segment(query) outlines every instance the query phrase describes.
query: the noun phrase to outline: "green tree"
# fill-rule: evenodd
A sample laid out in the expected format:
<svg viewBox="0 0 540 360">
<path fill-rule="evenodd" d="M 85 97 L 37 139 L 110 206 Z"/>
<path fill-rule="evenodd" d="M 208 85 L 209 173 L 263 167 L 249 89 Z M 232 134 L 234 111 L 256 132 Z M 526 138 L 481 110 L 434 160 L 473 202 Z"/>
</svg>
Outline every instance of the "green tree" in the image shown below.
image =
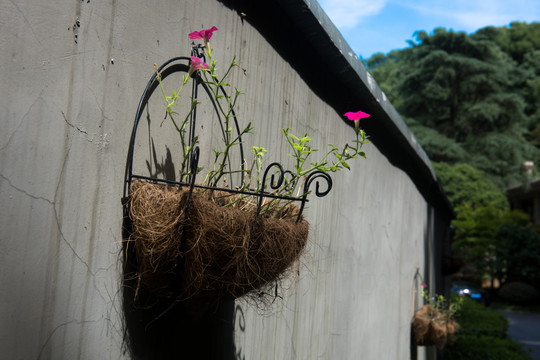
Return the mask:
<svg viewBox="0 0 540 360">
<path fill-rule="evenodd" d="M 491 207 L 501 211 L 509 210 L 509 203 L 504 193 L 487 178 L 482 172 L 467 164 L 457 164 L 453 165 L 446 163 L 433 163 L 438 178 L 444 190 L 452 205 L 456 208 L 458 208 L 468 203 L 472 210 L 482 206 Z"/>
<path fill-rule="evenodd" d="M 467 151 L 458 143 L 454 140 L 445 136 L 434 129 L 420 124 L 413 120 L 408 120 L 409 127 L 418 141 L 429 156 L 432 161 L 439 162 L 457 163 L 462 162 L 462 163 L 467 162 L 470 157 Z"/>
<path fill-rule="evenodd" d="M 521 225 L 515 222 L 508 222 L 500 227 L 497 234 L 498 240 L 495 254 L 497 260 L 495 272 L 495 276 L 503 283 L 509 281 L 520 281 L 528 283 L 532 285 L 540 286 L 540 236 L 534 228 Z"/>
<path fill-rule="evenodd" d="M 510 55 L 518 64 L 522 63 L 527 53 L 540 49 L 540 23 L 536 22 L 529 24 L 522 22 L 513 22 L 507 27 L 500 27 L 492 34 L 496 35 L 493 38 L 504 52 Z M 483 32 L 480 29 L 480 36 Z"/>
<path fill-rule="evenodd" d="M 394 83 L 400 66 L 400 59 L 402 51 L 397 50 L 391 52 L 387 55 L 380 53 L 375 53 L 371 58 L 362 61 L 370 71 L 383 91 L 384 91 L 387 97 L 393 101 L 399 101 L 400 97 L 397 88 Z M 393 106 L 396 106 L 395 102 Z"/>
<path fill-rule="evenodd" d="M 537 49 L 524 55 L 524 60 L 521 66 L 527 74 L 527 80 L 525 85 L 523 88 L 523 95 L 526 102 L 526 112 L 529 116 L 529 126 L 530 132 L 526 135 L 527 140 L 537 147 L 540 147 L 540 49 Z"/>
<path fill-rule="evenodd" d="M 489 27 L 480 30 L 472 36 L 488 38 L 497 43 L 501 50 L 510 56 L 525 77 L 524 81 L 515 86 L 515 92 L 520 94 L 524 99 L 526 103 L 525 112 L 529 118 L 529 132 L 527 139 L 536 146 L 540 146 L 540 22 L 534 22 L 529 24 L 522 22 L 513 22 L 507 27 Z"/>
<path fill-rule="evenodd" d="M 467 143 L 463 145 L 471 154 L 469 160 L 469 164 L 478 169 L 483 171 L 489 179 L 501 189 L 506 189 L 507 185 L 512 184 L 520 184 L 524 179 L 525 171 L 523 167 L 524 160 L 536 160 L 538 157 L 538 150 L 531 144 L 525 141 L 521 135 L 511 136 L 511 129 L 504 133 L 493 132 L 479 136 L 475 139 L 470 139 Z"/>
<path fill-rule="evenodd" d="M 456 229 L 455 239 L 452 245 L 452 250 L 466 262 L 473 270 L 475 280 L 481 281 L 486 274 L 491 275 L 493 280 L 495 273 L 495 264 L 494 264 L 496 245 L 495 241 L 498 229 L 502 225 L 502 221 L 505 211 L 490 205 L 481 205 L 473 208 L 470 204 L 463 204 L 458 209 L 457 218 L 452 222 Z"/>
<path fill-rule="evenodd" d="M 501 276 L 501 264 L 510 261 L 505 257 L 512 252 L 497 252 L 499 245 L 503 251 L 511 241 L 512 232 L 500 233 L 508 222 L 519 224 L 515 243 L 532 236 L 525 224 L 530 221 L 526 215 L 509 211 L 504 192 L 508 185 L 518 184 L 528 178 L 524 177 L 523 162 L 532 160 L 536 164 L 540 163 L 540 23 L 513 23 L 507 27 L 486 27 L 472 34 L 437 28 L 430 34 L 419 30 L 408 48 L 393 51 L 387 55 L 377 54 L 365 61 L 367 67 L 411 129 L 433 162 L 440 182 L 456 210 L 457 218 L 453 224 L 457 228 L 453 248 L 475 267 L 478 275 Z"/>
<path fill-rule="evenodd" d="M 458 206 L 457 217 L 453 223 L 456 229 L 456 234 L 452 247 L 453 251 L 474 269 L 475 280 L 481 281 L 486 274 L 492 281 L 502 275 L 501 270 L 513 255 L 512 251 L 500 251 L 505 246 L 512 243 L 512 234 L 506 232 L 508 239 L 500 235 L 500 230 L 507 224 L 514 224 L 518 227 L 525 229 L 529 219 L 528 215 L 518 211 L 504 210 L 491 205 L 481 205 L 473 207 L 468 203 Z M 503 255 L 508 257 L 500 257 Z"/>
<path fill-rule="evenodd" d="M 496 186 L 479 170 L 467 164 L 461 164 L 451 165 L 447 163 L 433 163 L 439 180 L 452 204 L 456 208 L 457 217 L 453 222 L 456 232 L 452 250 L 459 256 L 464 259 L 475 274 L 476 280 L 481 280 L 486 274 L 492 279 L 502 279 L 503 273 L 507 268 L 507 264 L 512 264 L 512 268 L 519 268 L 514 265 L 524 259 L 517 257 L 515 261 L 511 256 L 518 253 L 512 240 L 512 231 L 500 232 L 508 224 L 512 224 L 529 234 L 527 226 L 530 220 L 528 215 L 518 211 L 510 211 L 507 199 L 503 192 Z M 533 247 L 528 245 L 527 249 L 535 251 Z M 525 243 L 515 242 L 521 246 Z M 540 258 L 540 250 L 536 256 Z M 524 265 L 531 262 L 523 261 Z M 515 234 L 522 234 L 516 230 Z"/>
<path fill-rule="evenodd" d="M 519 183 L 521 175 L 521 167 L 524 161 L 531 160 L 537 162 L 540 158 L 540 150 L 527 139 L 540 143 L 540 122 L 534 120 L 538 109 L 537 101 L 540 90 L 540 81 L 538 75 L 540 71 L 540 57 L 536 58 L 536 52 L 527 50 L 524 54 L 522 63 L 518 63 L 500 46 L 505 32 L 499 28 L 489 27 L 471 35 L 438 28 L 431 34 L 421 31 L 416 33 L 416 42 L 411 42 L 411 48 L 394 51 L 386 56 L 379 54 L 366 61 L 366 65 L 394 105 L 417 135 L 419 141 L 431 158 L 437 161 L 446 161 L 451 163 L 466 162 L 483 170 L 492 181 L 503 190 L 509 183 Z M 532 47 L 536 46 L 534 42 L 529 41 Z"/>
</svg>

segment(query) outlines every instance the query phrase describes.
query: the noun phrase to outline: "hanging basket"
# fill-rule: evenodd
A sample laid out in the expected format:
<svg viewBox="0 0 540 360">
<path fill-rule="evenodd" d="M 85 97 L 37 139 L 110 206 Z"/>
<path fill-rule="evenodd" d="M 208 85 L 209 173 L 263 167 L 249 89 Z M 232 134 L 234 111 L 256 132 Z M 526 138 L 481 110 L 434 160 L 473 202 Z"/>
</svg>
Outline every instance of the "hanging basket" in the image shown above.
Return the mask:
<svg viewBox="0 0 540 360">
<path fill-rule="evenodd" d="M 415 313 L 412 326 L 414 342 L 420 346 L 425 346 L 438 345 L 442 346 L 452 339 L 453 335 L 459 328 L 459 324 L 452 319 L 445 318 L 442 314 L 437 314 L 431 305 L 427 304 Z"/>
<path fill-rule="evenodd" d="M 309 226 L 302 214 L 309 192 L 321 198 L 330 192 L 332 185 L 331 177 L 323 171 L 314 171 L 305 180 L 301 197 L 275 196 L 275 190 L 287 185 L 286 176 L 291 173 L 283 168 L 279 163 L 272 163 L 264 170 L 259 191 L 235 186 L 233 177 L 228 178 L 226 188 L 197 184 L 199 153 L 205 151 L 211 153 L 212 149 L 198 149 L 196 138 L 196 105 L 191 115 L 189 144 L 193 146 L 188 159 L 190 175 L 182 181 L 138 174 L 133 171 L 133 159 L 138 126 L 149 99 L 158 86 L 155 73 L 150 80 L 142 96 L 137 110 L 128 153 L 123 202 L 128 234 L 125 244 L 126 257 L 134 257 L 136 272 L 130 276 L 136 280 L 135 297 L 142 293 L 174 303 L 185 300 L 216 303 L 255 293 L 284 277 L 301 255 L 307 242 Z M 188 73 L 190 57 L 179 57 L 170 60 L 157 69 L 163 79 L 176 72 Z M 241 137 L 238 133 L 238 153 L 235 158 L 240 160 L 237 173 L 243 175 L 245 163 Z M 204 94 L 210 94 L 204 82 L 195 75 L 191 98 L 197 100 L 197 88 L 201 87 Z M 240 131 L 236 117 L 232 111 L 233 131 Z M 210 101 L 216 113 L 214 118 L 222 121 L 214 103 Z M 232 159 L 228 158 L 227 163 L 232 174 Z M 224 136 L 226 127 L 222 122 L 218 127 L 222 129 Z M 314 181 L 317 188 L 311 192 L 310 187 Z M 319 180 L 325 181 L 321 190 Z M 245 184 L 243 177 L 237 184 Z"/>
</svg>

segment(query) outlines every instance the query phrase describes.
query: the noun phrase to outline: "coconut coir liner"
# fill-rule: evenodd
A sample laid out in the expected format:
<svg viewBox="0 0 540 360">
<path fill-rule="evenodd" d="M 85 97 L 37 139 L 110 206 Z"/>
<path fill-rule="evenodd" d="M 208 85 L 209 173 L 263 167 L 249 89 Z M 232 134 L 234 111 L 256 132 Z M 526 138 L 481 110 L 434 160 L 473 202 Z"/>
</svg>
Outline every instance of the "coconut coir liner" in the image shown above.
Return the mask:
<svg viewBox="0 0 540 360">
<path fill-rule="evenodd" d="M 211 298 L 215 300 L 237 298 L 254 291 L 285 276 L 288 268 L 299 258 L 306 244 L 308 235 L 308 224 L 303 218 L 296 223 L 298 208 L 291 204 L 284 207 L 278 204 L 269 209 L 263 207 L 263 212 L 256 217 L 256 200 L 231 194 L 224 191 L 206 191 L 202 194 L 197 188 L 193 192 L 189 212 L 185 212 L 189 189 L 176 186 L 155 184 L 137 180 L 131 184 L 130 203 L 130 214 L 133 229 L 130 240 L 135 246 L 138 268 L 138 281 L 137 292 L 142 289 L 159 297 L 180 296 L 185 299 L 196 297 Z"/>
</svg>

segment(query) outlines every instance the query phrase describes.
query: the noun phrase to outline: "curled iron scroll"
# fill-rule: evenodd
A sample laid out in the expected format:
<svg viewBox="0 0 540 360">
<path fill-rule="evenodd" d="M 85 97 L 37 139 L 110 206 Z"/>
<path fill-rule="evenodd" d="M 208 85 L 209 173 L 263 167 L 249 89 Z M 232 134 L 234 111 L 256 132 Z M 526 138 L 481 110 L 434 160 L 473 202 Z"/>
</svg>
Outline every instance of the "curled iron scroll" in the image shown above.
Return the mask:
<svg viewBox="0 0 540 360">
<path fill-rule="evenodd" d="M 300 220 L 305 204 L 307 201 L 307 196 L 310 190 L 309 189 L 312 183 L 316 181 L 315 195 L 318 197 L 323 197 L 327 195 L 330 191 L 332 187 L 332 180 L 329 174 L 325 172 L 321 171 L 314 171 L 307 177 L 304 186 L 304 190 L 300 210 L 297 218 L 297 222 Z M 320 184 L 319 180 L 324 179 L 326 182 L 326 189 L 323 191 L 320 190 Z"/>
<path fill-rule="evenodd" d="M 285 171 L 280 163 L 274 162 L 269 165 L 265 170 L 261 184 L 261 189 L 260 189 L 258 205 L 257 212 L 257 216 L 259 215 L 262 205 L 263 199 L 265 195 L 265 186 L 268 175 L 271 168 L 275 167 L 279 168 L 277 172 L 279 175 L 279 179 L 275 180 L 276 173 L 272 173 L 270 180 L 270 189 L 275 190 L 282 186 L 285 179 Z"/>
</svg>

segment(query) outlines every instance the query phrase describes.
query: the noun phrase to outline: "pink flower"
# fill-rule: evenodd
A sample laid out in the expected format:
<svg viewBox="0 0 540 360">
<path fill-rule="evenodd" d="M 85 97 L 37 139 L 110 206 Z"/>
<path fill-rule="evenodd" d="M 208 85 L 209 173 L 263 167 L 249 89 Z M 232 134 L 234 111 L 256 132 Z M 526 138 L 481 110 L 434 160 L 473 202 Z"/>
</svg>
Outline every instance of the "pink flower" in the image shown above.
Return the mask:
<svg viewBox="0 0 540 360">
<path fill-rule="evenodd" d="M 190 39 L 198 39 L 203 40 L 205 44 L 209 44 L 208 43 L 213 34 L 213 32 L 218 30 L 216 26 L 212 26 L 212 28 L 199 31 L 196 31 L 192 32 L 188 35 Z"/>
<path fill-rule="evenodd" d="M 190 67 L 189 71 L 189 75 L 190 75 L 197 70 L 205 69 L 208 68 L 208 65 L 202 61 L 203 60 L 195 56 L 191 56 Z"/>
<path fill-rule="evenodd" d="M 348 112 L 344 114 L 349 120 L 356 121 L 361 119 L 364 118 L 370 117 L 371 115 L 361 111 L 357 111 L 359 112 Z"/>
<path fill-rule="evenodd" d="M 344 114 L 349 120 L 354 121 L 355 126 L 355 130 L 358 135 L 359 131 L 359 123 L 360 119 L 370 117 L 371 115 L 361 111 L 357 111 L 359 112 L 348 112 Z"/>
<path fill-rule="evenodd" d="M 421 283 L 421 286 L 425 288 L 426 288 L 429 286 L 425 283 Z"/>
</svg>

